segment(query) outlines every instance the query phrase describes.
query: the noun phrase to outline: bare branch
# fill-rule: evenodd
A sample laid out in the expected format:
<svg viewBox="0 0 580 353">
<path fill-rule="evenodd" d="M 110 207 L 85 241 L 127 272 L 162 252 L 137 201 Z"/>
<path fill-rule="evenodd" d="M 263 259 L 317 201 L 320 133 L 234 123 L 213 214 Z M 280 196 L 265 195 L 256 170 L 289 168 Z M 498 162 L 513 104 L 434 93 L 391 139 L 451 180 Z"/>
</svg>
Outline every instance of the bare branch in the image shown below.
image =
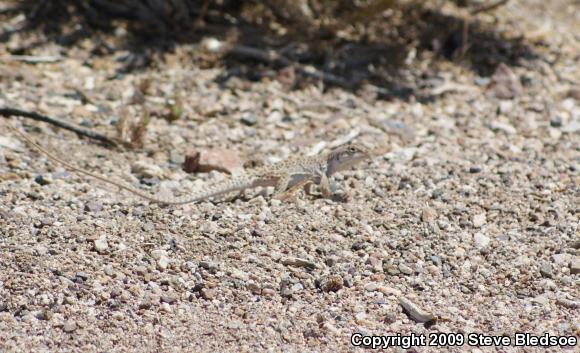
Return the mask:
<svg viewBox="0 0 580 353">
<path fill-rule="evenodd" d="M 67 130 L 75 132 L 79 135 L 103 142 L 113 146 L 123 145 L 124 146 L 128 146 L 128 144 L 121 140 L 111 137 L 80 127 L 59 119 L 32 112 L 11 108 L 0 108 L 0 115 L 8 118 L 11 116 L 18 116 L 32 119 L 33 120 L 45 122 Z"/>
</svg>

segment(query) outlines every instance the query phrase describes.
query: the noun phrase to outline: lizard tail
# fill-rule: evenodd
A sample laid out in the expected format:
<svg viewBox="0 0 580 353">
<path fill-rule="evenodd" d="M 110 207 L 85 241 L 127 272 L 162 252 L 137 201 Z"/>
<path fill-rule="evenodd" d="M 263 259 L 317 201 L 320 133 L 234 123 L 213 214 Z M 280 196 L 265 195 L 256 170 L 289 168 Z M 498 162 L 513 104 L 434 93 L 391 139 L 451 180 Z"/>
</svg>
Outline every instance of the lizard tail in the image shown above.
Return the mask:
<svg viewBox="0 0 580 353">
<path fill-rule="evenodd" d="M 192 195 L 174 198 L 172 197 L 156 197 L 148 193 L 118 181 L 112 180 L 100 175 L 75 166 L 51 153 L 37 143 L 30 137 L 17 129 L 8 122 L 8 128 L 41 153 L 46 155 L 49 159 L 81 174 L 89 176 L 101 181 L 112 185 L 155 203 L 176 205 L 196 202 L 232 191 L 238 190 L 238 187 L 232 183 L 227 181 L 217 185 L 207 192 L 202 190 Z"/>
</svg>

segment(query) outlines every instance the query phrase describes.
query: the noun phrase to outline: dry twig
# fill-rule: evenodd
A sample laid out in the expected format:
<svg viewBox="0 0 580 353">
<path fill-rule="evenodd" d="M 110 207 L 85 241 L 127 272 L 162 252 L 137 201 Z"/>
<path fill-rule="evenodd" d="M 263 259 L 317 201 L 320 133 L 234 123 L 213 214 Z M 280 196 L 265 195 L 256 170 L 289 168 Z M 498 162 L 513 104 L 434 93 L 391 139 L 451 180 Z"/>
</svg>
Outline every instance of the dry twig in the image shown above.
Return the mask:
<svg viewBox="0 0 580 353">
<path fill-rule="evenodd" d="M 58 62 L 64 59 L 60 56 L 41 56 L 19 55 L 7 55 L 5 56 L 0 56 L 0 61 L 18 61 L 27 63 L 31 64 L 48 63 L 53 63 Z"/>
<path fill-rule="evenodd" d="M 470 12 L 470 15 L 476 15 L 480 13 L 487 12 L 495 9 L 506 4 L 509 0 L 500 0 L 496 2 L 488 5 L 482 5 L 482 6 L 475 9 Z"/>
<path fill-rule="evenodd" d="M 297 71 L 304 75 L 318 79 L 329 84 L 335 85 L 347 88 L 352 88 L 353 83 L 343 78 L 333 74 L 320 71 L 312 67 L 306 67 L 287 58 L 272 50 L 263 50 L 247 46 L 237 45 L 231 48 L 229 52 L 232 54 L 246 57 L 265 62 L 269 64 L 277 64 L 294 67 Z"/>
<path fill-rule="evenodd" d="M 109 144 L 113 146 L 123 145 L 124 147 L 128 144 L 121 140 L 114 138 L 80 127 L 59 119 L 39 114 L 34 112 L 30 112 L 12 108 L 0 108 L 0 115 L 8 118 L 11 116 L 18 116 L 33 119 L 33 120 L 45 122 L 76 133 L 79 135 L 83 136 Z"/>
</svg>

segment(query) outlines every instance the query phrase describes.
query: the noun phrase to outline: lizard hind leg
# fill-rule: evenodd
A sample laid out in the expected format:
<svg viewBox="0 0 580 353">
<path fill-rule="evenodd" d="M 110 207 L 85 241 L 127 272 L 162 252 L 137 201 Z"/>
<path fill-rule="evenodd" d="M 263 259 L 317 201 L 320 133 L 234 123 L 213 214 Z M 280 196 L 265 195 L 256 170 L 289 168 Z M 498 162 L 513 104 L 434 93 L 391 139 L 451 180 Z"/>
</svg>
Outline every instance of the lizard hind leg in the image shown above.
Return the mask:
<svg viewBox="0 0 580 353">
<path fill-rule="evenodd" d="M 333 193 L 330 188 L 330 182 L 326 174 L 323 174 L 320 180 L 320 184 L 319 185 L 321 193 L 323 198 L 326 198 L 336 202 L 347 202 L 348 200 L 348 195 L 340 193 Z"/>
<path fill-rule="evenodd" d="M 304 185 L 303 188 L 304 191 L 306 195 L 311 196 L 316 196 L 316 194 L 312 189 L 315 183 L 312 181 L 310 181 Z"/>
<path fill-rule="evenodd" d="M 308 194 L 311 184 L 312 186 L 312 181 L 307 179 L 302 181 L 301 181 L 294 185 L 284 192 L 275 196 L 276 199 L 283 200 L 288 200 L 294 198 L 296 195 L 296 193 L 299 189 L 304 188 L 305 192 Z"/>
</svg>

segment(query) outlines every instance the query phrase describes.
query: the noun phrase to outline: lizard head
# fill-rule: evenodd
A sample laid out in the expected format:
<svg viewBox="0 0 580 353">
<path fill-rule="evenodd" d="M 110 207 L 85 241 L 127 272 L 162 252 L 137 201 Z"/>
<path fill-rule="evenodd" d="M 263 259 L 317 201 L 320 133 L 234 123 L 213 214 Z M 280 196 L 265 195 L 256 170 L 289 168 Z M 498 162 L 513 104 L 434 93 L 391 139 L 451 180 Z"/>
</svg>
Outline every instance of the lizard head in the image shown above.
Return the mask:
<svg viewBox="0 0 580 353">
<path fill-rule="evenodd" d="M 371 156 L 370 151 L 362 145 L 354 144 L 347 144 L 339 147 L 330 152 L 327 159 L 328 167 L 327 174 L 332 174 L 339 171 L 347 169 L 357 164 L 362 161 L 370 158 Z"/>
</svg>

